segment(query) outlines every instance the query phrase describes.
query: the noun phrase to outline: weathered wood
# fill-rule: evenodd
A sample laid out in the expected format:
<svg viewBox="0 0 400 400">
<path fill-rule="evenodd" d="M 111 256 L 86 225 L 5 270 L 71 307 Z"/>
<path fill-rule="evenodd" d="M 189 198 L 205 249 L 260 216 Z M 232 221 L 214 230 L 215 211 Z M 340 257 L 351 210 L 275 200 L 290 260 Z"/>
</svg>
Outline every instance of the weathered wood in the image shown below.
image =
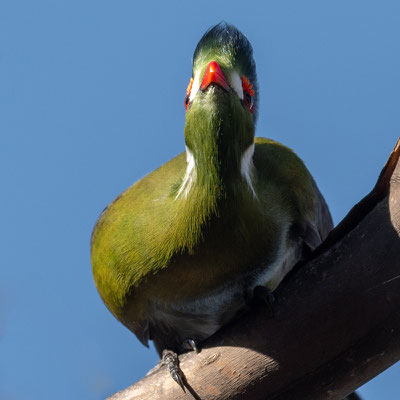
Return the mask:
<svg viewBox="0 0 400 400">
<path fill-rule="evenodd" d="M 400 140 L 385 166 L 373 191 L 352 209 L 348 215 L 329 236 L 326 242 L 314 253 L 313 258 L 290 275 L 275 292 L 274 317 L 269 317 L 269 310 L 260 306 L 224 328 L 204 343 L 200 354 L 190 353 L 180 356 L 181 367 L 186 377 L 187 393 L 183 392 L 171 378 L 164 367 L 157 367 L 139 382 L 109 398 L 110 400 L 183 399 L 221 400 L 226 399 L 259 399 L 288 400 L 341 399 L 400 359 L 400 166 L 398 162 L 400 151 Z"/>
</svg>

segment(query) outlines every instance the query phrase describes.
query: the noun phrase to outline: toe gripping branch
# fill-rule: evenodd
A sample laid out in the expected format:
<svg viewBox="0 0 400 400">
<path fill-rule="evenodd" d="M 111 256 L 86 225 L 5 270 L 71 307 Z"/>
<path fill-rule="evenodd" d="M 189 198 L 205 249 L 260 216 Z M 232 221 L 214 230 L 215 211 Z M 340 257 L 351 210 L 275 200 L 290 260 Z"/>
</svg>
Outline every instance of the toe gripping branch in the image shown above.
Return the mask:
<svg viewBox="0 0 400 400">
<path fill-rule="evenodd" d="M 179 362 L 178 355 L 174 352 L 170 350 L 163 350 L 162 357 L 162 363 L 167 366 L 168 370 L 170 374 L 174 380 L 182 389 L 185 393 L 185 388 L 183 379 L 184 377 L 183 373 L 180 368 L 179 366 Z"/>
<path fill-rule="evenodd" d="M 194 351 L 199 354 L 200 350 L 197 343 L 193 339 L 189 338 L 184 341 L 183 346 L 185 349 Z"/>
</svg>

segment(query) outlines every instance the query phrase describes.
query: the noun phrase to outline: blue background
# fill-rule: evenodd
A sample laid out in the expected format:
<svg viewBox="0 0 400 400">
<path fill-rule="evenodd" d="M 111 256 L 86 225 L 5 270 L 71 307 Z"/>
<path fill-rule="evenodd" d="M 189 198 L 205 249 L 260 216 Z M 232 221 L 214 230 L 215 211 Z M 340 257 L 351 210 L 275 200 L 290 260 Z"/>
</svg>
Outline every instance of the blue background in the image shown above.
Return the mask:
<svg viewBox="0 0 400 400">
<path fill-rule="evenodd" d="M 336 224 L 371 189 L 400 132 L 400 1 L 390 1 L 265 1 L 261 2 L 225 1 L 203 2 L 179 1 L 157 2 L 113 1 L 3 0 L 0 4 L 0 134 L 1 218 L 0 233 L 1 255 L 0 306 L 0 400 L 33 399 L 66 399 L 100 399 L 138 380 L 157 360 L 155 352 L 142 346 L 131 333 L 114 319 L 101 302 L 92 280 L 89 256 L 89 241 L 92 228 L 101 210 L 125 188 L 184 149 L 183 130 L 185 115 L 183 101 L 191 73 L 191 58 L 195 47 L 205 29 L 222 20 L 233 23 L 246 34 L 253 44 L 259 77 L 261 101 L 258 135 L 271 137 L 293 148 L 304 160 L 316 179 L 329 204 Z M 366 400 L 400 398 L 400 366 L 396 365 L 360 389 Z"/>
</svg>

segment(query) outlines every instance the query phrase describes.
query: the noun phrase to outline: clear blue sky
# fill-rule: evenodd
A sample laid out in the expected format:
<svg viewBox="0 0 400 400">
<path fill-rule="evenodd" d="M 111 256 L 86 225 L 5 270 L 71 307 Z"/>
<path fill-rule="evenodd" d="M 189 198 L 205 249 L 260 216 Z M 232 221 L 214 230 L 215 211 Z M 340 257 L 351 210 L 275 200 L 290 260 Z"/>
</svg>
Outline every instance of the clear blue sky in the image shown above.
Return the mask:
<svg viewBox="0 0 400 400">
<path fill-rule="evenodd" d="M 382 2 L 362 0 L 312 1 L 308 0 L 244 2 L 240 1 L 116 1 L 2 0 L 0 4 L 0 163 L 1 189 L 0 371 L 0 400 L 88 399 L 100 399 L 138 380 L 157 360 L 155 352 L 142 346 L 132 334 L 112 317 L 99 298 L 92 279 L 89 255 L 89 241 L 92 228 L 101 210 L 125 188 L 184 149 L 183 129 L 185 115 L 183 101 L 191 72 L 191 58 L 195 47 L 205 29 L 222 20 L 233 23 L 248 36 L 253 45 L 260 83 L 261 103 L 257 133 L 280 141 L 293 148 L 304 160 L 316 179 L 328 202 L 336 223 L 341 220 L 354 203 L 370 191 L 400 132 L 400 2 L 396 0 Z M 400 368 L 396 365 L 360 389 L 366 400 L 400 399 Z"/>
</svg>

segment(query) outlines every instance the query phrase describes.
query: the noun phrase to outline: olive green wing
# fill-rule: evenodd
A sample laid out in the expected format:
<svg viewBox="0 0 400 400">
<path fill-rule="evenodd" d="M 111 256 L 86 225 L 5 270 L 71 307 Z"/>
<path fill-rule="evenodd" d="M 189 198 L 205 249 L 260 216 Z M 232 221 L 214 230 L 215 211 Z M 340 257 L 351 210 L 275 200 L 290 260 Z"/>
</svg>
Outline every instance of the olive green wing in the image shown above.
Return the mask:
<svg viewBox="0 0 400 400">
<path fill-rule="evenodd" d="M 318 246 L 326 237 L 333 226 L 331 215 L 325 200 L 319 190 L 313 178 L 306 167 L 303 162 L 292 150 L 281 144 L 272 140 L 263 138 L 255 138 L 256 145 L 254 157 L 254 162 L 258 173 L 263 181 L 272 182 L 276 187 L 281 188 L 280 196 L 285 208 L 289 210 L 291 215 L 293 227 L 296 233 L 304 243 L 308 247 L 312 250 Z"/>
<path fill-rule="evenodd" d="M 137 182 L 120 195 L 103 211 L 98 220 L 93 231 L 91 245 L 91 258 L 94 279 L 98 290 L 104 302 L 114 316 L 126 325 L 130 321 L 128 328 L 132 330 L 143 344 L 147 344 L 148 334 L 148 327 L 145 302 L 138 296 L 133 305 L 129 305 L 129 318 L 126 318 L 126 312 L 128 297 L 135 286 L 158 268 L 162 268 L 170 255 L 167 251 L 156 251 L 164 248 L 160 243 L 166 242 L 165 238 L 166 234 L 161 228 L 168 225 L 168 216 L 165 211 L 170 203 L 174 203 L 175 193 L 181 182 L 186 170 L 185 154 L 182 153 L 159 168 Z"/>
</svg>

